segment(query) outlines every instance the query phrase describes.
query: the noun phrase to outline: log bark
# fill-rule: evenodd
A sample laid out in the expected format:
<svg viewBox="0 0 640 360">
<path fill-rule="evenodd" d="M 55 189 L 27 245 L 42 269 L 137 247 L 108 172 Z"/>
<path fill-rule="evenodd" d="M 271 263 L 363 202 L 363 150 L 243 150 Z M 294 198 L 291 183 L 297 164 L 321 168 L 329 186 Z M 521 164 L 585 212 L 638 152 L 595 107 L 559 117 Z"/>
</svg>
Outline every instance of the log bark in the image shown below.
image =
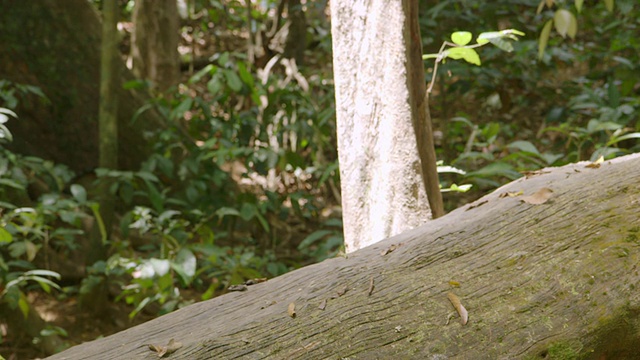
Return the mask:
<svg viewBox="0 0 640 360">
<path fill-rule="evenodd" d="M 640 301 L 638 265 L 640 254 L 640 155 L 632 155 L 603 163 L 599 168 L 589 168 L 585 162 L 544 170 L 506 185 L 481 199 L 420 227 L 362 249 L 343 258 L 334 258 L 249 287 L 247 291 L 232 293 L 190 306 L 120 333 L 75 347 L 56 355 L 50 359 L 150 359 L 158 357 L 146 344 L 167 344 L 171 338 L 183 344 L 170 359 L 534 359 L 543 358 L 634 359 L 640 352 Z M 529 195 L 544 187 L 553 189 L 553 197 L 543 204 L 533 205 L 503 194 L 521 191 Z M 469 322 L 462 326 L 448 296 L 454 293 L 469 312 Z M 295 317 L 290 316 L 290 304 L 295 304 Z"/>
</svg>

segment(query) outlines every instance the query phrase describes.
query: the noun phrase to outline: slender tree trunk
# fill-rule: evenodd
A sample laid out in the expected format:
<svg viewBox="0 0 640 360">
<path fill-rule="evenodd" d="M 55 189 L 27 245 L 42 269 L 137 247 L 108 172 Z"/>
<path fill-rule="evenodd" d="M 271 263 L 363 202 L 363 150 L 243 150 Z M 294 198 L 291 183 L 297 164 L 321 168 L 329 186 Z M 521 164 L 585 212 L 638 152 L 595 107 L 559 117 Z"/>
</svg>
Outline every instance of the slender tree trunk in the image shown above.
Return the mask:
<svg viewBox="0 0 640 360">
<path fill-rule="evenodd" d="M 118 141 L 117 110 L 118 106 L 117 93 L 121 83 L 118 62 L 118 47 L 117 16 L 119 9 L 117 0 L 103 0 L 103 10 L 101 56 L 99 123 L 99 167 L 107 169 L 118 169 Z M 107 256 L 105 242 L 109 234 L 114 217 L 115 205 L 115 197 L 109 193 L 110 184 L 106 179 L 102 179 L 99 191 L 99 211 L 101 219 L 104 223 L 103 232 L 97 222 L 92 228 L 91 241 L 87 259 L 87 265 L 91 265 L 100 260 L 105 260 Z"/>
<path fill-rule="evenodd" d="M 407 17 L 404 29 L 409 73 L 407 77 L 412 113 L 413 125 L 416 137 L 416 141 L 421 162 L 422 177 L 429 202 L 433 219 L 444 215 L 444 209 L 442 195 L 440 189 L 437 169 L 431 118 L 429 108 L 429 98 L 426 89 L 424 67 L 422 57 L 423 53 L 419 23 L 418 0 L 403 0 L 403 7 Z"/>
<path fill-rule="evenodd" d="M 134 73 L 138 78 L 150 80 L 158 90 L 163 91 L 178 83 L 179 77 L 179 57 L 177 52 L 179 36 L 179 19 L 176 0 L 136 0 L 133 15 L 133 20 L 135 27 L 132 37 L 132 47 L 131 52 Z"/>
<path fill-rule="evenodd" d="M 298 66 L 302 66 L 304 59 L 304 52 L 306 49 L 306 35 L 307 31 L 306 18 L 300 0 L 287 0 L 287 11 L 289 26 L 284 52 L 284 57 L 295 59 Z"/>
<path fill-rule="evenodd" d="M 336 0 L 330 2 L 331 9 L 339 159 L 341 172 L 343 217 L 346 251 L 350 252 L 424 223 L 430 218 L 431 212 L 424 179 L 428 179 L 429 189 L 438 189 L 437 174 L 434 179 L 435 159 L 427 116 L 419 32 L 417 28 L 417 7 L 414 1 L 369 0 L 365 1 Z M 434 216 L 442 215 L 439 189 L 434 196 Z"/>
<path fill-rule="evenodd" d="M 118 54 L 117 16 L 119 11 L 118 0 L 103 0 L 101 58 L 99 120 L 99 167 L 106 169 L 118 169 L 118 111 L 118 101 L 117 96 L 121 78 Z M 106 242 L 109 238 L 114 219 L 115 206 L 116 198 L 110 192 L 111 182 L 108 177 L 101 179 L 98 188 L 98 200 L 99 206 L 94 224 L 89 235 L 90 239 L 86 260 L 86 266 L 91 266 L 97 262 L 106 260 L 108 256 Z M 90 307 L 95 315 L 101 316 L 105 314 L 107 307 L 107 298 L 108 292 L 106 278 L 104 281 L 92 287 L 90 292 L 82 294 L 80 304 L 84 307 Z"/>
</svg>

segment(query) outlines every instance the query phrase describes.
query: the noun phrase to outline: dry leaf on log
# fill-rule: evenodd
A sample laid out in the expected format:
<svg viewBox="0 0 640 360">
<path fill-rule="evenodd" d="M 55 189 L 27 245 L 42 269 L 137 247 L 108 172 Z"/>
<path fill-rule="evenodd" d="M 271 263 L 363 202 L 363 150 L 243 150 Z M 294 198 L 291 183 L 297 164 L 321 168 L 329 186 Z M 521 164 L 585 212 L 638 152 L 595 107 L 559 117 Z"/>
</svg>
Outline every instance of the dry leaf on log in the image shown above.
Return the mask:
<svg viewBox="0 0 640 360">
<path fill-rule="evenodd" d="M 529 204 L 536 205 L 542 204 L 546 202 L 551 198 L 553 192 L 554 191 L 550 189 L 545 187 L 538 190 L 538 191 L 531 195 L 527 196 L 523 196 L 521 197 L 521 201 L 522 201 Z"/>
<path fill-rule="evenodd" d="M 499 198 L 510 197 L 516 197 L 522 195 L 523 195 L 523 191 L 520 191 L 516 192 L 505 192 L 500 194 L 499 197 Z"/>
<path fill-rule="evenodd" d="M 596 169 L 600 168 L 601 165 L 604 161 L 604 157 L 602 156 L 600 156 L 597 160 L 586 165 L 585 164 L 585 168 L 589 168 Z"/>
<path fill-rule="evenodd" d="M 293 302 L 289 304 L 288 309 L 288 315 L 292 318 L 296 318 L 295 303 L 293 303 Z"/>
<path fill-rule="evenodd" d="M 448 298 L 460 316 L 461 320 L 461 324 L 464 325 L 468 322 L 468 313 L 467 311 L 461 303 L 459 299 L 456 295 L 451 292 L 450 291 L 447 295 Z"/>
<path fill-rule="evenodd" d="M 157 353 L 158 357 L 163 357 L 172 353 L 182 347 L 182 343 L 180 342 L 175 341 L 174 339 L 170 339 L 167 345 L 150 344 L 148 345 L 149 349 Z"/>
</svg>

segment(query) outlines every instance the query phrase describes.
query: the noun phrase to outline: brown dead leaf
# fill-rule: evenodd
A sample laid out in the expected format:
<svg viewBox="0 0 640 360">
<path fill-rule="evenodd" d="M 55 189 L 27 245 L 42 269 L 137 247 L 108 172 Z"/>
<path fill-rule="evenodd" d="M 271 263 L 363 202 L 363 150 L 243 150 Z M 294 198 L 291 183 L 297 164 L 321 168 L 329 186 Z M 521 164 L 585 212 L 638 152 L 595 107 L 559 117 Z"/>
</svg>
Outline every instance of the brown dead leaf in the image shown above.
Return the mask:
<svg viewBox="0 0 640 360">
<path fill-rule="evenodd" d="M 327 299 L 323 299 L 318 308 L 321 310 L 325 310 L 327 303 Z"/>
<path fill-rule="evenodd" d="M 586 165 L 585 164 L 585 168 L 589 168 L 596 169 L 600 168 L 601 165 L 604 161 L 604 157 L 602 156 L 600 156 L 597 160 Z"/>
<path fill-rule="evenodd" d="M 233 285 L 229 286 L 228 291 L 245 291 L 247 290 L 247 286 L 243 284 L 239 285 Z"/>
<path fill-rule="evenodd" d="M 534 176 L 540 175 L 543 174 L 550 173 L 550 171 L 547 171 L 538 170 L 534 171 L 522 171 L 521 174 L 525 175 L 525 179 L 528 179 Z"/>
<path fill-rule="evenodd" d="M 380 252 L 380 256 L 384 256 L 388 254 L 393 252 L 398 246 L 399 245 L 394 244 L 385 249 Z"/>
<path fill-rule="evenodd" d="M 167 345 L 151 344 L 148 345 L 149 349 L 157 353 L 158 357 L 164 357 L 165 355 L 169 355 L 177 350 L 182 347 L 182 343 L 180 342 L 175 341 L 174 339 L 170 339 Z"/>
<path fill-rule="evenodd" d="M 550 189 L 545 187 L 538 190 L 538 191 L 531 195 L 521 197 L 521 201 L 522 201 L 529 204 L 536 205 L 542 204 L 546 202 L 551 198 L 553 192 L 554 191 Z"/>
<path fill-rule="evenodd" d="M 368 293 L 368 296 L 371 296 L 375 288 L 374 281 L 374 277 L 371 277 L 370 282 Z"/>
<path fill-rule="evenodd" d="M 288 309 L 288 315 L 292 318 L 296 318 L 295 303 L 293 303 L 293 302 L 289 304 Z"/>
<path fill-rule="evenodd" d="M 244 285 L 248 285 L 246 286 L 252 285 L 263 282 L 267 281 L 267 278 L 256 278 L 252 279 L 245 281 Z"/>
<path fill-rule="evenodd" d="M 513 192 L 505 192 L 500 194 L 499 197 L 499 198 L 512 197 L 516 197 L 524 194 L 523 193 L 522 189 L 521 191 Z"/>
<path fill-rule="evenodd" d="M 471 210 L 472 209 L 483 205 L 489 202 L 487 201 L 489 200 L 485 200 L 483 201 L 482 201 L 476 204 L 469 206 L 465 211 Z"/>
<path fill-rule="evenodd" d="M 459 298 L 454 294 L 450 291 L 447 295 L 448 298 L 460 316 L 461 320 L 461 324 L 464 325 L 468 322 L 468 313 L 467 311 L 461 303 Z"/>
</svg>

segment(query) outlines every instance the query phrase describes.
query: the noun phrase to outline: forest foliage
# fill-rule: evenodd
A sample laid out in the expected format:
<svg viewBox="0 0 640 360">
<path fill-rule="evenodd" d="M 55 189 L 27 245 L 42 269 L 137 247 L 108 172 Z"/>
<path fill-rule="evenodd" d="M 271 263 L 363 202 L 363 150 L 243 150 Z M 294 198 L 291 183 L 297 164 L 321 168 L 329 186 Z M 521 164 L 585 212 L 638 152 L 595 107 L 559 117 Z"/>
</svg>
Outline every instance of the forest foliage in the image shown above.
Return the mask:
<svg viewBox="0 0 640 360">
<path fill-rule="evenodd" d="M 182 9 L 182 46 L 202 49 L 209 59 L 200 67 L 193 52 L 183 52 L 183 81 L 165 93 L 158 93 L 138 114 L 155 109 L 167 119 L 167 126 L 146 135 L 154 151 L 138 170 L 96 169 L 90 175 L 75 173 L 65 164 L 10 151 L 4 146 L 11 141 L 11 123 L 21 119 L 13 110 L 19 102 L 49 101 L 41 88 L 0 80 L 0 302 L 27 314 L 31 310 L 26 293 L 39 289 L 59 297 L 73 297 L 108 281 L 116 291 L 114 300 L 131 304 L 131 318 L 143 311 L 159 314 L 224 293 L 232 286 L 256 279 L 270 278 L 340 253 L 342 245 L 338 164 L 336 150 L 334 96 L 332 82 L 330 26 L 325 1 L 306 1 L 306 48 L 303 65 L 282 57 L 280 47 L 267 48 L 262 61 L 251 61 L 246 52 L 246 30 L 257 37 L 270 33 L 280 2 L 271 0 L 254 4 L 248 13 L 242 1 L 199 0 Z M 442 161 L 441 187 L 456 190 L 464 183 L 469 192 L 446 192 L 445 203 L 449 211 L 531 171 L 582 160 L 607 159 L 639 150 L 640 115 L 640 8 L 635 0 L 599 1 L 493 1 L 442 0 L 435 2 L 421 1 L 421 29 L 425 53 L 435 53 L 454 31 L 467 31 L 475 34 L 498 29 L 517 29 L 526 34 L 508 54 L 495 47 L 481 48 L 482 66 L 451 60 L 441 63 L 430 99 L 438 159 Z M 81 249 L 89 227 L 101 225 L 94 191 L 101 180 L 111 182 L 110 192 L 117 198 L 118 228 L 108 240 L 111 257 L 92 265 L 59 287 L 59 274 L 51 270 L 52 259 L 72 259 Z M 126 88 L 147 89 L 144 80 L 124 83 Z M 427 82 L 432 78 L 433 62 L 426 60 Z M 125 19 L 130 18 L 131 1 L 121 8 Z"/>
</svg>

